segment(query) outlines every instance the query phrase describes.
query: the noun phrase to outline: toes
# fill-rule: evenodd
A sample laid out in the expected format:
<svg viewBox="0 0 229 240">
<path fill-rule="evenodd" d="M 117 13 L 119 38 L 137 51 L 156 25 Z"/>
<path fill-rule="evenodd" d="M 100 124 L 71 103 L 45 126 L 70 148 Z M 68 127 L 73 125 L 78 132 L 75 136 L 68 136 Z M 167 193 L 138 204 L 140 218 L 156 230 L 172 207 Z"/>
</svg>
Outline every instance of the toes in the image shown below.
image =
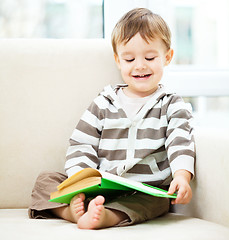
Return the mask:
<svg viewBox="0 0 229 240">
<path fill-rule="evenodd" d="M 105 198 L 104 197 L 99 195 L 100 196 L 97 196 L 94 200 L 96 205 L 103 205 L 105 201 Z"/>
<path fill-rule="evenodd" d="M 85 198 L 85 194 L 83 193 L 81 193 L 76 195 L 72 198 L 71 203 L 73 203 L 74 204 L 84 202 Z"/>
<path fill-rule="evenodd" d="M 84 210 L 84 206 L 83 203 L 78 204 L 74 205 L 75 210 L 78 211 Z"/>
<path fill-rule="evenodd" d="M 80 202 L 76 201 L 76 202 L 72 204 L 73 208 L 76 212 L 84 211 L 84 202 Z"/>
<path fill-rule="evenodd" d="M 79 195 L 78 193 L 78 197 L 82 200 L 80 201 L 83 201 L 85 200 L 85 194 L 84 193 L 80 193 Z"/>
<path fill-rule="evenodd" d="M 78 223 L 78 227 L 84 229 L 96 229 L 101 227 L 104 223 L 105 220 L 106 222 L 105 215 L 106 217 L 105 209 L 103 203 L 105 202 L 105 198 L 102 196 L 97 196 L 97 197 L 90 201 L 89 205 L 88 206 L 88 211 L 80 217 Z"/>
<path fill-rule="evenodd" d="M 94 212 L 93 219 L 97 221 L 98 220 L 100 219 L 102 213 L 103 207 L 104 206 L 99 205 L 101 206 L 97 206 Z"/>
<path fill-rule="evenodd" d="M 84 203 L 85 197 L 86 196 L 82 193 L 79 194 L 73 197 L 70 203 L 70 212 L 73 219 L 73 222 L 78 222 L 79 218 L 85 213 Z"/>
<path fill-rule="evenodd" d="M 71 200 L 72 205 L 73 204 L 77 202 L 79 199 L 78 195 L 74 196 Z"/>
</svg>

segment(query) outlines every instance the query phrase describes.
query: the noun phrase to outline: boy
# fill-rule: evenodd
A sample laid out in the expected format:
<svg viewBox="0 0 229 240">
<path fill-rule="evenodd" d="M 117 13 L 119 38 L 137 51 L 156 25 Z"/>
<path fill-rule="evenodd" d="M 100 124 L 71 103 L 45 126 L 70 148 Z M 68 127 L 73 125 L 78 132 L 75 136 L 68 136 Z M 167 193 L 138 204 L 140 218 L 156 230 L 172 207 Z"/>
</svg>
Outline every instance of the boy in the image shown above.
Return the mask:
<svg viewBox="0 0 229 240">
<path fill-rule="evenodd" d="M 160 84 L 164 67 L 169 64 L 173 56 L 173 51 L 170 47 L 171 41 L 169 28 L 162 18 L 147 9 L 137 8 L 127 13 L 116 25 L 112 34 L 112 43 L 115 60 L 125 83 L 114 88 L 108 86 L 93 102 L 84 114 L 78 124 L 71 137 L 65 167 L 68 177 L 86 167 L 95 168 L 138 181 L 168 189 L 170 195 L 178 191 L 177 199 L 172 201 L 172 204 L 184 204 L 189 202 L 192 196 L 192 192 L 189 183 L 194 172 L 194 162 L 195 156 L 193 135 L 190 123 L 192 117 L 185 104 L 179 96 L 168 92 Z M 91 200 L 85 199 L 85 195 L 81 193 L 72 199 L 70 205 L 47 203 L 51 190 L 47 186 L 55 187 L 67 177 L 57 173 L 38 176 L 37 185 L 43 185 L 44 189 L 40 190 L 35 186 L 32 197 L 32 204 L 30 208 L 31 217 L 43 217 L 49 213 L 72 222 L 77 223 L 79 228 L 94 229 L 134 224 L 149 220 L 168 212 L 169 208 L 169 200 L 150 196 L 139 192 L 132 192 L 116 198 L 106 199 L 102 196 L 98 196 Z"/>
</svg>

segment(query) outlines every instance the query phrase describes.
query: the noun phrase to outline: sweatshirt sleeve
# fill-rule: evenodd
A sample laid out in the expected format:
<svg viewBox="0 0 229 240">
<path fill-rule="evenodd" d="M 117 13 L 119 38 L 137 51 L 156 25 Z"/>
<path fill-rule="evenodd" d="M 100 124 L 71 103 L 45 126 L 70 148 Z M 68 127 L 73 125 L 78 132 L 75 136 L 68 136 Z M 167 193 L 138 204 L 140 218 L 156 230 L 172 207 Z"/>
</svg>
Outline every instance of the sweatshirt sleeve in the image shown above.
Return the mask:
<svg viewBox="0 0 229 240">
<path fill-rule="evenodd" d="M 100 110 L 94 101 L 84 113 L 76 127 L 73 132 L 70 139 L 70 145 L 67 151 L 66 157 L 65 170 L 68 176 L 69 177 L 76 173 L 84 168 L 98 168 L 99 162 L 97 153 L 103 122 L 102 118 L 100 119 L 101 112 Z"/>
<path fill-rule="evenodd" d="M 187 103 L 186 104 L 180 96 L 173 95 L 167 110 L 168 125 L 165 144 L 170 165 L 172 172 L 172 176 L 178 170 L 183 169 L 189 171 L 194 176 L 194 167 L 196 154 L 195 153 L 195 145 L 193 132 L 192 121 L 193 119 L 190 107 Z"/>
</svg>

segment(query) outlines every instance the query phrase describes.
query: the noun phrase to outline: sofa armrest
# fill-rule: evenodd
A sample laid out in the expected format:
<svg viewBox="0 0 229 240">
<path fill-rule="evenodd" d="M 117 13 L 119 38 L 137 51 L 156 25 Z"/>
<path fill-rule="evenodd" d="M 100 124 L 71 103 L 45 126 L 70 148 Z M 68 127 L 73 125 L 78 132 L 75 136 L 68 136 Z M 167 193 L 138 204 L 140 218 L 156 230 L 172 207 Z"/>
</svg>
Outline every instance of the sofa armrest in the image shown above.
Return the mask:
<svg viewBox="0 0 229 240">
<path fill-rule="evenodd" d="M 196 163 L 196 173 L 195 177 L 192 181 L 191 184 L 193 192 L 193 197 L 190 204 L 186 205 L 179 205 L 175 206 L 175 211 L 189 216 L 196 217 L 207 220 L 222 224 L 229 227 L 229 201 L 228 203 L 229 195 L 228 187 L 229 179 L 229 163 L 228 159 L 229 153 L 229 129 L 213 129 L 197 128 L 195 134 L 197 158 Z"/>
</svg>

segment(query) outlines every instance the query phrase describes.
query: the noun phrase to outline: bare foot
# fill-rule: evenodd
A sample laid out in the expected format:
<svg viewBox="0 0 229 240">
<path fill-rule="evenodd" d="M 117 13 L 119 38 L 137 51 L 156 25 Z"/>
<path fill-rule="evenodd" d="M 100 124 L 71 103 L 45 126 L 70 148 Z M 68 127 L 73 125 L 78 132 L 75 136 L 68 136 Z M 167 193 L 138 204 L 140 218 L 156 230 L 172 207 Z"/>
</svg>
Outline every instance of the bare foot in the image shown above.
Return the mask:
<svg viewBox="0 0 229 240">
<path fill-rule="evenodd" d="M 79 219 L 85 212 L 84 206 L 85 194 L 83 193 L 81 193 L 73 197 L 70 203 L 69 210 L 70 210 L 70 214 L 72 218 L 72 222 L 73 222 L 77 223 Z"/>
<path fill-rule="evenodd" d="M 69 206 L 59 207 L 60 208 L 55 208 L 51 210 L 53 214 L 60 218 L 62 218 L 68 221 L 72 222 L 77 223 L 79 219 L 85 212 L 84 205 L 85 195 L 82 193 L 81 193 L 72 198 L 72 199 Z"/>
<path fill-rule="evenodd" d="M 127 215 L 121 212 L 104 208 L 104 206 L 105 198 L 102 196 L 98 196 L 89 202 L 88 211 L 84 214 L 78 219 L 78 227 L 82 229 L 97 229 L 110 227 L 115 225 L 127 218 Z"/>
</svg>

